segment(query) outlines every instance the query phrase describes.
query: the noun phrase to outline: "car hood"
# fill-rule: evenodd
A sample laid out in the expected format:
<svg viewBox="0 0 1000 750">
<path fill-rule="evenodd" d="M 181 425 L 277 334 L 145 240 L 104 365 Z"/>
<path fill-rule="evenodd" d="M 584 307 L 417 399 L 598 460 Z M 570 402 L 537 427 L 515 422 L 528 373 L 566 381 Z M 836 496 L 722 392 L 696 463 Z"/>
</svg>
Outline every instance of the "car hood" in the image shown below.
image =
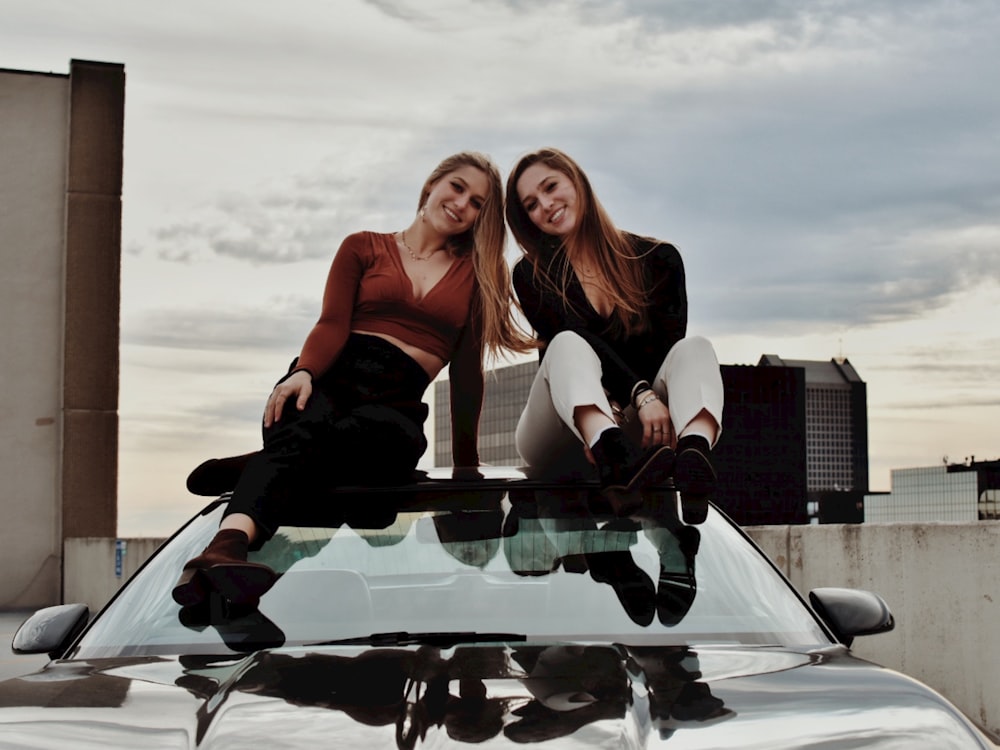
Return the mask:
<svg viewBox="0 0 1000 750">
<path fill-rule="evenodd" d="M 779 648 L 683 647 L 559 644 L 508 647 L 410 648 L 291 648 L 262 651 L 240 657 L 184 656 L 53 662 L 38 673 L 0 683 L 0 746 L 98 748 L 117 747 L 166 748 L 293 747 L 434 748 L 481 744 L 491 748 L 531 744 L 548 748 L 858 748 L 963 748 L 992 746 L 951 706 L 918 682 L 851 657 L 844 648 L 802 653 Z"/>
</svg>

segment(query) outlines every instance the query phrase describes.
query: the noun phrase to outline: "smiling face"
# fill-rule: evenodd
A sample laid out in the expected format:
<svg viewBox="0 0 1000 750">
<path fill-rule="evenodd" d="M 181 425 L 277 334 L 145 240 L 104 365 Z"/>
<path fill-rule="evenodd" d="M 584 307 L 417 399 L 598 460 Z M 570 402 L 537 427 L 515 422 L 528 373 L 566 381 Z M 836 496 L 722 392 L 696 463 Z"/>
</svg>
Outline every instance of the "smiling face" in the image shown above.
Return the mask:
<svg viewBox="0 0 1000 750">
<path fill-rule="evenodd" d="M 570 177 L 565 173 L 538 161 L 523 170 L 516 183 L 517 195 L 523 209 L 531 221 L 538 229 L 546 234 L 565 237 L 571 233 L 579 221 L 580 204 L 578 192 Z"/>
<path fill-rule="evenodd" d="M 490 188 L 488 176 L 481 170 L 471 165 L 463 165 L 445 174 L 430 186 L 424 204 L 424 219 L 437 231 L 446 236 L 458 235 L 472 228 L 486 201 Z"/>
</svg>

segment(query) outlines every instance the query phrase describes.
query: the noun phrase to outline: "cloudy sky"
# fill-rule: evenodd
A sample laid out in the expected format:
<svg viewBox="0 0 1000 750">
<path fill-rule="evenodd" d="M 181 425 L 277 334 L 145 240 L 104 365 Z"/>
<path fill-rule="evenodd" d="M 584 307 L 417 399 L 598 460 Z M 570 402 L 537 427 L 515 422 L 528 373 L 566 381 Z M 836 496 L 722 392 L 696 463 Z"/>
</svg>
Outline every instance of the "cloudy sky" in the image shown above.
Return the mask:
<svg viewBox="0 0 1000 750">
<path fill-rule="evenodd" d="M 201 504 L 183 488 L 187 472 L 204 458 L 257 448 L 262 401 L 314 322 L 330 257 L 345 234 L 361 229 L 396 231 L 411 219 L 422 180 L 443 156 L 466 147 L 489 152 L 505 174 L 521 153 L 546 144 L 576 156 L 619 226 L 675 242 L 687 262 L 692 331 L 712 338 L 722 363 L 755 364 L 763 352 L 800 360 L 846 356 L 868 383 L 871 489 L 890 490 L 890 469 L 998 457 L 1000 351 L 1000 103 L 994 78 L 1000 67 L 1000 5 L 994 0 L 588 0 L 569 2 L 509 0 L 314 0 L 139 3 L 122 0 L 0 0 L 0 67 L 66 73 L 74 57 L 126 65 L 121 382 L 120 535 L 165 535 Z"/>
</svg>

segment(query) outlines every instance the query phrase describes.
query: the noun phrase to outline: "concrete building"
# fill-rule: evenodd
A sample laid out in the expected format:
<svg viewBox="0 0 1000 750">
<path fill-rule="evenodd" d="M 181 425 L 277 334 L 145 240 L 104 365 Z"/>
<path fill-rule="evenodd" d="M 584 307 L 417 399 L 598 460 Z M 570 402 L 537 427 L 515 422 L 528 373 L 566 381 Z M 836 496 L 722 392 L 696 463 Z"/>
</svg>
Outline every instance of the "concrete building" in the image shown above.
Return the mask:
<svg viewBox="0 0 1000 750">
<path fill-rule="evenodd" d="M 521 462 L 516 450 L 514 433 L 517 422 L 538 368 L 537 359 L 527 362 L 495 368 L 487 373 L 483 410 L 481 415 L 479 448 L 481 462 L 494 465 L 518 466 Z M 440 380 L 434 383 L 434 466 L 452 466 L 452 451 L 450 425 L 450 384 L 448 380 Z"/>
<path fill-rule="evenodd" d="M 891 492 L 871 494 L 865 497 L 865 521 L 869 523 L 958 522 L 974 522 L 1000 519 L 1000 460 L 977 462 L 973 459 L 964 464 L 945 464 L 937 466 L 891 470 Z"/>
<path fill-rule="evenodd" d="M 832 359 L 828 361 L 786 360 L 774 354 L 764 354 L 757 365 L 802 368 L 805 376 L 805 414 L 807 469 L 807 488 L 809 492 L 836 491 L 856 491 L 867 492 L 869 479 L 867 424 L 867 402 L 866 385 L 847 359 Z"/>
<path fill-rule="evenodd" d="M 120 260 L 120 243 L 125 73 L 123 65 L 73 60 L 68 75 L 0 69 L 0 319 L 0 381 L 0 474 L 3 478 L 0 509 L 18 522 L 0 525 L 0 609 L 36 607 L 61 602 L 63 542 L 67 537 L 115 536 L 117 517 L 117 487 Z"/>
</svg>

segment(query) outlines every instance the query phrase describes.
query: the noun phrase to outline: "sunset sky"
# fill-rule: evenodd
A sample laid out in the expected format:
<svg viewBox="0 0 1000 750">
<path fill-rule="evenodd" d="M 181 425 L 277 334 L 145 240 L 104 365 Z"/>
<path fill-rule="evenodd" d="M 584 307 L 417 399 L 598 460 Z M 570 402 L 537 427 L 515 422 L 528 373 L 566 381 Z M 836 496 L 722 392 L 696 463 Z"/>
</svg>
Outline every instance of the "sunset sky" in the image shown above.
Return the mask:
<svg viewBox="0 0 1000 750">
<path fill-rule="evenodd" d="M 411 220 L 423 179 L 442 157 L 464 148 L 488 152 L 505 174 L 520 154 L 544 145 L 560 147 L 579 160 L 615 221 L 623 228 L 676 243 L 687 264 L 691 332 L 710 337 L 723 364 L 755 364 L 764 352 L 790 359 L 848 358 L 868 385 L 871 489 L 890 490 L 890 469 L 1000 456 L 1000 336 L 996 322 L 1000 301 L 1000 4 L 993 0 L 636 0 L 527 3 L 520 0 L 336 0 L 171 2 L 0 0 L 0 68 L 68 73 L 71 58 L 123 63 L 126 71 L 123 237 L 119 535 L 167 535 L 203 503 L 184 489 L 186 473 L 204 458 L 255 449 L 264 399 L 314 322 L 332 253 L 350 231 L 397 231 Z"/>
</svg>

